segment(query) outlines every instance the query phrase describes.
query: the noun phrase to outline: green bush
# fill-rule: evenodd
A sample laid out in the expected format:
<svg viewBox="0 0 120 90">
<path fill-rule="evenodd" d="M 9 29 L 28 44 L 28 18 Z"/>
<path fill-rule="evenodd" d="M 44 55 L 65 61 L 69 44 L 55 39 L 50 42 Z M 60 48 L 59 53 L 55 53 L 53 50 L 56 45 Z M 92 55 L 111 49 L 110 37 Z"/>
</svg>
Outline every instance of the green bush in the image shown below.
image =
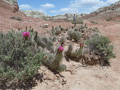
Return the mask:
<svg viewBox="0 0 120 90">
<path fill-rule="evenodd" d="M 18 17 L 12 17 L 9 19 L 19 20 L 17 21 L 22 21 L 22 18 Z"/>
<path fill-rule="evenodd" d="M 66 41 L 66 37 L 61 37 L 59 41 L 61 43 L 65 43 Z"/>
<path fill-rule="evenodd" d="M 79 41 L 82 36 L 81 32 L 77 31 L 72 31 L 67 33 L 69 34 L 67 35 L 70 35 L 70 40 L 75 39 L 73 40 L 77 42 L 78 41 Z"/>
<path fill-rule="evenodd" d="M 92 31 L 97 32 L 99 32 L 99 29 L 96 27 L 92 29 Z"/>
<path fill-rule="evenodd" d="M 42 19 L 46 21 L 47 21 L 49 20 L 45 17 L 47 16 L 42 16 Z"/>
<path fill-rule="evenodd" d="M 82 19 L 77 19 L 76 22 L 76 24 L 83 24 L 84 23 Z M 75 24 L 75 21 L 73 20 L 70 22 L 73 24 Z"/>
<path fill-rule="evenodd" d="M 27 40 L 26 41 L 22 35 L 22 32 L 17 32 L 11 31 L 6 34 L 6 35 L 1 32 L 0 35 L 0 80 L 10 81 L 18 79 L 16 80 L 21 81 L 23 81 L 33 78 L 33 76 L 37 74 L 37 72 L 41 65 L 41 63 L 44 57 L 44 54 L 43 53 L 36 50 L 34 45 L 31 40 L 31 37 L 27 38 Z"/>
<path fill-rule="evenodd" d="M 59 25 L 59 27 L 61 31 L 65 31 L 65 28 L 63 26 Z"/>
<path fill-rule="evenodd" d="M 52 33 L 53 35 L 57 35 L 61 34 L 61 31 L 59 26 L 54 27 L 56 28 L 53 27 L 52 29 Z"/>
<path fill-rule="evenodd" d="M 53 45 L 53 41 L 48 37 L 44 36 L 43 38 L 42 36 L 42 40 L 45 44 L 45 46 L 49 51 Z"/>
<path fill-rule="evenodd" d="M 107 19 L 106 20 L 106 21 L 110 21 L 114 18 L 111 17 Z"/>
<path fill-rule="evenodd" d="M 103 36 L 96 34 L 94 35 L 89 39 L 86 41 L 86 45 L 89 47 L 90 51 L 96 53 L 94 54 L 99 55 L 102 61 L 108 61 L 110 59 L 115 57 L 115 54 L 113 52 L 113 46 L 109 44 L 111 43 L 108 37 Z"/>
<path fill-rule="evenodd" d="M 51 41 L 56 42 L 56 37 L 54 35 L 53 37 L 49 37 Z"/>
</svg>

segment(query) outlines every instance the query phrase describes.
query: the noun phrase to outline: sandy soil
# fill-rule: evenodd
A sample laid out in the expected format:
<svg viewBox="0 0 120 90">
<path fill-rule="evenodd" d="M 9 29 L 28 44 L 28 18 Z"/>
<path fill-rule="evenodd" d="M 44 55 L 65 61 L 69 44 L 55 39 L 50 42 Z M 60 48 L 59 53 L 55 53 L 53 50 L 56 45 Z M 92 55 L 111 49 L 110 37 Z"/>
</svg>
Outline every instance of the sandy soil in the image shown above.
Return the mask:
<svg viewBox="0 0 120 90">
<path fill-rule="evenodd" d="M 60 73 L 65 77 L 60 77 L 59 75 L 55 75 L 45 67 L 43 65 L 40 69 L 39 71 L 42 75 L 43 73 L 43 80 L 42 82 L 38 80 L 37 81 L 35 86 L 31 88 L 33 89 L 31 90 L 120 90 L 120 60 L 119 62 L 120 56 L 120 24 L 119 19 L 117 22 L 113 21 L 111 21 L 107 22 L 103 20 L 96 20 L 97 24 L 90 23 L 89 21 L 85 21 L 86 25 L 90 27 L 98 27 L 101 33 L 106 36 L 109 37 L 112 43 L 111 43 L 114 47 L 114 52 L 116 53 L 116 57 L 117 58 L 109 60 L 111 61 L 111 67 L 92 66 L 84 66 L 80 64 L 82 63 L 72 62 L 74 61 L 67 62 L 63 57 L 63 63 L 66 64 L 67 68 L 67 70 L 71 70 L 71 72 L 69 71 L 64 72 Z M 8 10 L 6 3 L 5 5 L 3 3 L 3 6 L 0 7 L 0 31 L 7 32 L 13 28 L 16 29 L 20 28 L 23 30 L 25 30 L 26 26 L 28 27 L 32 26 L 35 30 L 42 34 L 47 34 L 47 32 L 51 30 L 52 26 L 63 25 L 61 26 L 70 27 L 72 26 L 72 24 L 68 22 L 64 22 L 56 23 L 42 20 L 38 19 L 34 19 L 30 17 L 27 17 L 20 11 L 16 13 L 11 12 L 11 10 Z M 21 17 L 22 19 L 22 21 L 20 21 L 9 19 L 14 16 L 15 17 Z M 43 25 L 45 24 L 49 24 L 49 27 L 47 28 L 43 28 L 39 26 Z M 5 6 L 6 5 L 6 8 Z M 4 5 L 4 8 L 3 7 Z"/>
<path fill-rule="evenodd" d="M 80 64 L 82 63 L 77 63 L 72 61 L 68 62 L 64 59 L 63 58 L 63 63 L 66 64 L 67 68 L 67 70 L 71 70 L 71 72 L 67 71 L 68 72 L 64 72 L 60 73 L 65 77 L 59 77 L 59 75 L 54 75 L 53 73 L 43 66 L 40 68 L 39 72 L 43 74 L 43 82 L 39 81 L 38 80 L 35 86 L 36 87 L 32 87 L 32 90 L 120 90 L 120 60 L 119 62 L 120 56 L 120 22 L 115 22 L 111 21 L 107 22 L 105 21 L 97 20 L 97 24 L 90 23 L 89 21 L 85 21 L 86 25 L 90 27 L 98 27 L 101 33 L 106 36 L 110 38 L 113 46 L 114 46 L 114 52 L 115 52 L 117 57 L 115 59 L 111 59 L 111 67 L 92 66 L 84 66 Z M 18 14 L 20 13 L 15 14 L 7 12 L 2 13 L 2 9 L 1 11 L 0 18 L 0 31 L 6 32 L 13 28 L 16 29 L 20 28 L 24 31 L 27 25 L 27 27 L 31 26 L 37 31 L 42 34 L 47 34 L 47 32 L 51 30 L 52 26 L 63 25 L 61 26 L 67 27 L 71 27 L 72 25 L 72 24 L 68 22 L 64 22 L 56 23 L 42 20 L 38 19 L 34 19 L 29 17 L 24 16 L 23 14 Z M 11 16 L 16 16 L 17 18 L 17 14 L 20 17 L 22 17 L 23 21 L 19 21 L 10 19 Z M 49 24 L 49 27 L 47 28 L 43 28 L 39 26 L 43 25 L 45 24 Z M 5 14 L 8 13 L 10 14 Z M 6 15 L 8 16 L 5 16 Z"/>
<path fill-rule="evenodd" d="M 72 61 L 68 62 L 63 59 L 63 63 L 65 63 L 67 67 L 67 70 L 71 70 L 71 72 L 67 71 L 68 72 L 64 72 L 60 73 L 65 77 L 56 77 L 52 72 L 48 70 L 43 66 L 40 70 L 40 72 L 43 72 L 44 77 L 43 82 L 38 82 L 37 86 L 33 87 L 32 90 L 120 90 L 120 60 L 119 62 L 120 56 L 120 27 L 119 22 L 114 22 L 98 21 L 98 24 L 93 24 L 88 21 L 86 21 L 87 25 L 90 27 L 98 27 L 102 34 L 110 38 L 111 41 L 113 46 L 114 46 L 114 51 L 116 54 L 116 58 L 110 60 L 111 64 L 111 67 L 92 66 L 84 66 L 79 63 L 74 62 Z"/>
</svg>

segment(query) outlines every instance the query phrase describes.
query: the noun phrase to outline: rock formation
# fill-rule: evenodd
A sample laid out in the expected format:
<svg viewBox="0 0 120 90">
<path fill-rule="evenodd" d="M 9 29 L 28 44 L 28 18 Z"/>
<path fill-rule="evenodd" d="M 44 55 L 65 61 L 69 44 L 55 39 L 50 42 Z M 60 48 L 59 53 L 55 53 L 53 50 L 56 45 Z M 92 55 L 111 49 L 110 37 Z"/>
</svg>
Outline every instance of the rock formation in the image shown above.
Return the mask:
<svg viewBox="0 0 120 90">
<path fill-rule="evenodd" d="M 39 11 L 27 10 L 23 10 L 25 11 L 21 11 L 27 16 L 29 16 L 35 18 L 39 18 L 43 19 L 45 15 L 43 12 Z"/>
<path fill-rule="evenodd" d="M 17 4 L 17 0 L 1 0 L 9 4 Z"/>
<path fill-rule="evenodd" d="M 18 5 L 17 0 L 1 0 L 0 3 L 0 7 L 10 10 L 13 12 L 17 12 L 19 10 L 19 6 Z"/>
<path fill-rule="evenodd" d="M 102 7 L 95 11 L 85 16 L 82 17 L 85 19 L 90 19 L 95 18 L 93 19 L 98 18 L 101 19 L 99 18 L 106 19 L 108 21 L 110 19 L 114 18 L 115 17 L 119 17 L 120 13 L 119 15 L 120 11 L 120 1 L 119 1 L 115 3 L 110 5 L 111 6 Z"/>
</svg>

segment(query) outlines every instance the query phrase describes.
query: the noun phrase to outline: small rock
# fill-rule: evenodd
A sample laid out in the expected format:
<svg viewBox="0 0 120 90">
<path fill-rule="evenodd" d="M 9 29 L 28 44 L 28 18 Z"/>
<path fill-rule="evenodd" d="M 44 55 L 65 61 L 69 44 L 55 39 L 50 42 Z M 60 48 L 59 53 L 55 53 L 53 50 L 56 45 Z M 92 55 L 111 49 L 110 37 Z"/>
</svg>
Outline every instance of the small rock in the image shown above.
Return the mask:
<svg viewBox="0 0 120 90">
<path fill-rule="evenodd" d="M 29 22 L 32 22 L 32 20 L 29 20 Z"/>
<path fill-rule="evenodd" d="M 65 85 L 67 82 L 67 80 L 63 79 L 59 82 L 63 85 Z"/>
<path fill-rule="evenodd" d="M 89 21 L 94 24 L 99 24 L 95 21 Z"/>
<path fill-rule="evenodd" d="M 40 27 L 44 28 L 48 28 L 50 26 L 47 24 L 45 24 Z"/>
</svg>

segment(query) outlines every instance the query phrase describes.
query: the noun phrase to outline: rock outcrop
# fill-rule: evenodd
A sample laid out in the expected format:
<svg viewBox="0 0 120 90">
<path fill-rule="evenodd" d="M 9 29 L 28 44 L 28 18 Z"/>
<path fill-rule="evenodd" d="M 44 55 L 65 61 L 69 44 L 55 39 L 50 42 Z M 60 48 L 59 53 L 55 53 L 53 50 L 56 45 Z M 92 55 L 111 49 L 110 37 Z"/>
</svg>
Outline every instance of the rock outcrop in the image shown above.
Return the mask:
<svg viewBox="0 0 120 90">
<path fill-rule="evenodd" d="M 81 18 L 82 16 L 86 16 L 88 14 L 83 13 L 79 14 L 79 13 L 67 13 L 63 15 L 50 16 L 49 19 L 49 20 L 54 21 L 65 21 L 65 22 L 73 20 L 73 18 L 74 14 L 75 14 L 77 19 Z"/>
<path fill-rule="evenodd" d="M 29 16 L 35 18 L 39 18 L 43 19 L 45 15 L 43 12 L 39 11 L 27 10 L 23 10 L 25 11 L 21 11 L 27 16 Z"/>
<path fill-rule="evenodd" d="M 18 0 L 1 0 L 9 4 L 18 4 L 17 1 Z"/>
<path fill-rule="evenodd" d="M 13 12 L 18 12 L 19 8 L 17 1 L 18 0 L 0 0 L 0 7 L 4 8 L 5 9 L 11 10 Z"/>
<path fill-rule="evenodd" d="M 30 10 L 23 10 L 25 11 L 21 11 L 27 16 L 29 16 L 34 18 L 38 18 L 46 20 L 53 20 L 51 21 L 60 20 L 72 20 L 73 18 L 74 13 L 67 13 L 63 15 L 50 16 L 46 16 L 43 12 Z M 75 13 L 77 18 L 79 18 L 86 15 L 85 13 L 80 13 L 82 14 Z"/>
<path fill-rule="evenodd" d="M 107 20 L 111 18 L 111 19 L 117 17 L 119 17 L 120 15 L 120 1 L 119 1 L 115 3 L 110 5 L 111 6 L 103 7 L 102 7 L 95 11 L 91 13 L 90 14 L 83 17 L 85 19 L 90 19 L 95 18 L 93 19 L 98 18 L 106 19 Z"/>
</svg>

